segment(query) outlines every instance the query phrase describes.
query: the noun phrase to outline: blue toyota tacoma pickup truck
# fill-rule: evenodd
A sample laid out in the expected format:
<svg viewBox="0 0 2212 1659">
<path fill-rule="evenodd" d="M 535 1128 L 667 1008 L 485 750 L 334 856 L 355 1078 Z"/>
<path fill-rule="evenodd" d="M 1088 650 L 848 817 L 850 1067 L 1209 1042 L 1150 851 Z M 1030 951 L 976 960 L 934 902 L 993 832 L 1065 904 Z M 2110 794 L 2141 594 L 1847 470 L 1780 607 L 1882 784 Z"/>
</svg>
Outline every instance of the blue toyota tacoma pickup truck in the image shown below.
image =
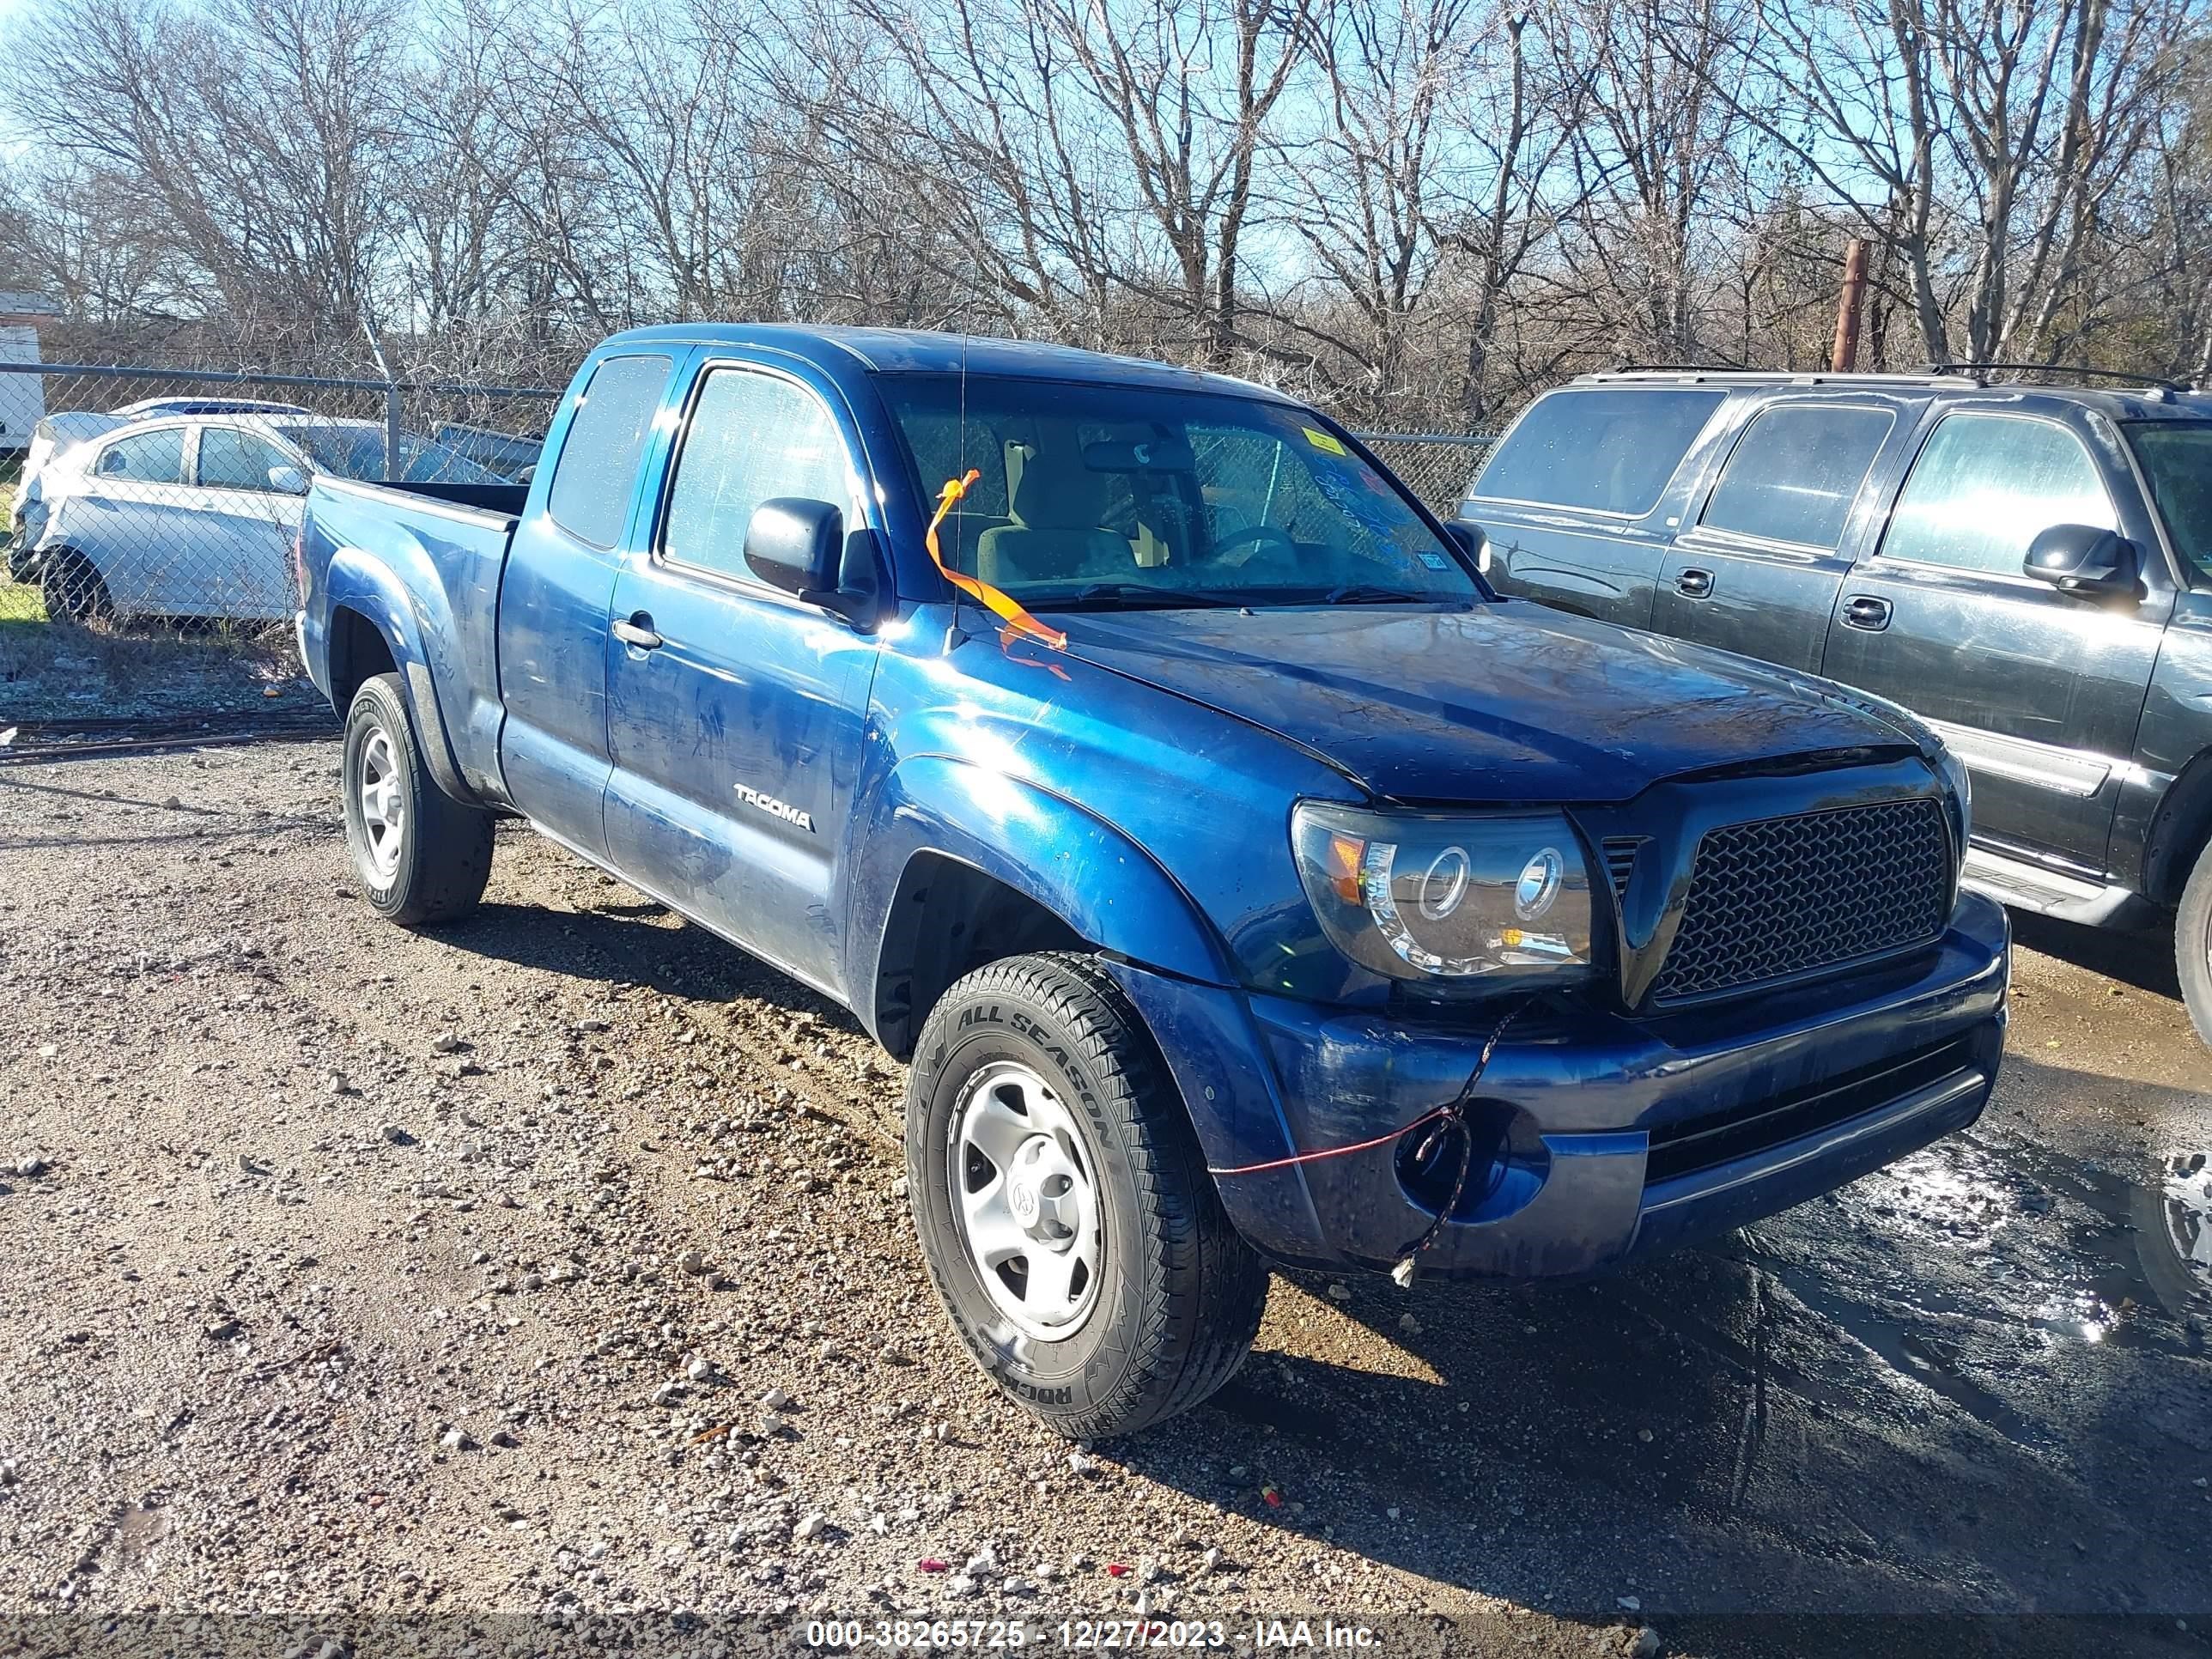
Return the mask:
<svg viewBox="0 0 2212 1659">
<path fill-rule="evenodd" d="M 1040 1416 L 1071 1435 L 1126 1431 L 1194 1405 L 1235 1370 L 1260 1321 L 1269 1262 L 1503 1278 L 1580 1274 L 1742 1223 L 1823 1192 L 1973 1121 L 1994 1086 L 2007 1014 L 2008 933 L 2000 908 L 1958 885 L 1970 811 L 1965 774 L 1929 731 L 1891 705 L 1787 670 L 1495 597 L 1477 573 L 1474 534 L 1442 526 L 1341 427 L 1280 395 L 1228 380 L 1054 348 L 885 331 L 690 326 L 617 335 L 582 366 L 527 487 L 314 484 L 298 547 L 303 658 L 345 720 L 343 806 L 353 866 L 374 907 L 404 927 L 460 918 L 485 885 L 495 817 L 511 815 L 839 1002 L 910 1069 L 905 1136 L 919 1238 L 951 1320 L 982 1366 Z"/>
</svg>

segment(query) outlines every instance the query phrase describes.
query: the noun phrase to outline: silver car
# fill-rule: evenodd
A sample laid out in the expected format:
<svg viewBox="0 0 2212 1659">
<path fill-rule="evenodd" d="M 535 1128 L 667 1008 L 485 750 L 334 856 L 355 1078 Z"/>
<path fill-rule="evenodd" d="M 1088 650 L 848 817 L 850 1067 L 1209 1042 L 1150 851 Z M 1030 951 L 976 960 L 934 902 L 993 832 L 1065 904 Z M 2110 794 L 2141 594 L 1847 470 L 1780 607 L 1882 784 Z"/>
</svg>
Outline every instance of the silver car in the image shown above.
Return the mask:
<svg viewBox="0 0 2212 1659">
<path fill-rule="evenodd" d="M 151 617 L 275 622 L 289 618 L 295 607 L 290 554 L 308 482 L 318 471 L 374 481 L 386 476 L 386 429 L 376 422 L 258 413 L 151 416 L 85 439 L 49 458 L 21 501 L 11 568 L 40 581 L 49 614 L 77 619 Z M 403 434 L 398 458 L 400 476 L 413 483 L 497 483 L 498 476 L 431 440 Z"/>
</svg>

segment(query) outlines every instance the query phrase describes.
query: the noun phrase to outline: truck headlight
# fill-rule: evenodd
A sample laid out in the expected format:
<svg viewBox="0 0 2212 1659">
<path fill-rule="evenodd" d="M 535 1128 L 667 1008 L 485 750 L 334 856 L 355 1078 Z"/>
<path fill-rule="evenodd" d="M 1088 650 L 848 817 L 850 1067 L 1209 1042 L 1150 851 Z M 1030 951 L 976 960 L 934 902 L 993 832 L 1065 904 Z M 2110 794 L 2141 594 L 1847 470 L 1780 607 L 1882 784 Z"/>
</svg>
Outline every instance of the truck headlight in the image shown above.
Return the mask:
<svg viewBox="0 0 2212 1659">
<path fill-rule="evenodd" d="M 1408 980 L 1480 981 L 1486 988 L 1577 980 L 1592 972 L 1590 878 L 1577 836 L 1559 813 L 1501 814 L 1476 817 L 1386 813 L 1310 802 L 1298 805 L 1291 821 L 1294 850 L 1304 884 L 1330 942 L 1354 961 L 1382 975 Z"/>
</svg>

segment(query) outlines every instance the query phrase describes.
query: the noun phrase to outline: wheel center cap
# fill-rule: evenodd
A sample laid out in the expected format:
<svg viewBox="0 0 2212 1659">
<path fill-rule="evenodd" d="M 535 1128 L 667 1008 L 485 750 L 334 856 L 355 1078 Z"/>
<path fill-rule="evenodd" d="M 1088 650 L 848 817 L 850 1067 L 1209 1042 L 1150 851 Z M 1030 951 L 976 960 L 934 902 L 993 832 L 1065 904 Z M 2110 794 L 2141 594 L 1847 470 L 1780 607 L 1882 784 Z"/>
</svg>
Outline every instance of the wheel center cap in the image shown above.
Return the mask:
<svg viewBox="0 0 2212 1659">
<path fill-rule="evenodd" d="M 1016 1182 L 1008 1183 L 1008 1205 L 1016 1220 L 1025 1228 L 1033 1227 L 1037 1219 L 1040 1207 L 1039 1197 L 1034 1188 L 1025 1182 Z"/>
</svg>

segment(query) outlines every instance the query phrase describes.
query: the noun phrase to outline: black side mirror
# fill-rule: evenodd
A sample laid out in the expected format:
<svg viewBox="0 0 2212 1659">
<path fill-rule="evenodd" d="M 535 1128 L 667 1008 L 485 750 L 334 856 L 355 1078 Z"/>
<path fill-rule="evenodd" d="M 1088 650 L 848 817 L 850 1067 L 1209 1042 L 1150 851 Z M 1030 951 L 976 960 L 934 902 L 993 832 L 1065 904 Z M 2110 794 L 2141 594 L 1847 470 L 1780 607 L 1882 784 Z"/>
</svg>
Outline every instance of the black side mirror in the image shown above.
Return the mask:
<svg viewBox="0 0 2212 1659">
<path fill-rule="evenodd" d="M 756 507 L 750 520 L 744 546 L 745 562 L 753 573 L 769 586 L 812 602 L 821 603 L 836 592 L 844 541 L 842 511 L 835 506 L 816 500 L 785 497 L 765 500 Z"/>
<path fill-rule="evenodd" d="M 1449 520 L 1444 524 L 1445 532 L 1480 571 L 1486 572 L 1488 568 L 1486 534 L 1480 526 L 1463 520 Z"/>
<path fill-rule="evenodd" d="M 2111 530 L 2078 524 L 2062 524 L 2048 528 L 2035 538 L 2022 563 L 2025 574 L 2051 583 L 2062 592 L 2091 597 L 2136 594 L 2140 589 L 2142 559 L 2136 544 Z"/>
</svg>

